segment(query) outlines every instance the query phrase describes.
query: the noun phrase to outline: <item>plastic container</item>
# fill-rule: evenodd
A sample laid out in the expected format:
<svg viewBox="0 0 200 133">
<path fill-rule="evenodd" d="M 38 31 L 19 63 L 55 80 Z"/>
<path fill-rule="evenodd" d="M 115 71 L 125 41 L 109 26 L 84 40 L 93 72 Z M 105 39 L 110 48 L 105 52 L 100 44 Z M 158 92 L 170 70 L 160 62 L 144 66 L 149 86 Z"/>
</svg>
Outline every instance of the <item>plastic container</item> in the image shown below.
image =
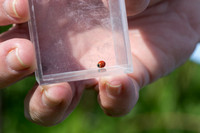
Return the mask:
<svg viewBox="0 0 200 133">
<path fill-rule="evenodd" d="M 125 6 L 124 0 L 29 0 L 30 16 L 29 27 L 31 39 L 35 46 L 37 63 L 36 78 L 39 84 L 45 84 L 69 81 L 74 81 L 95 78 L 102 76 L 114 75 L 133 72 L 131 53 L 128 34 L 127 21 Z M 97 67 L 98 61 L 103 61 L 107 64 L 102 68 Z"/>
</svg>

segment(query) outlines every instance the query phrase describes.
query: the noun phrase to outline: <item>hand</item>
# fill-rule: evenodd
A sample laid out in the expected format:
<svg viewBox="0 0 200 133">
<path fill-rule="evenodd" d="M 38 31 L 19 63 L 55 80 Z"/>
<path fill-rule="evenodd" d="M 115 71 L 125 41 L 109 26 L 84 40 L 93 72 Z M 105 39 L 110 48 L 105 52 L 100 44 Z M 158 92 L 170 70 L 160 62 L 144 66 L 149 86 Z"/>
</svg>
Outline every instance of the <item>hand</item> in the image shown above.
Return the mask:
<svg viewBox="0 0 200 133">
<path fill-rule="evenodd" d="M 84 89 L 92 86 L 99 94 L 98 99 L 101 106 L 105 113 L 111 116 L 121 116 L 127 114 L 134 106 L 138 99 L 139 89 L 146 85 L 167 74 L 186 61 L 192 52 L 200 38 L 200 9 L 198 6 L 200 2 L 199 0 L 194 0 L 190 2 L 186 0 L 143 0 L 139 1 L 135 0 L 126 0 L 129 25 L 130 37 L 134 66 L 134 74 L 123 75 L 116 77 L 103 78 L 98 81 L 94 80 L 81 81 L 44 86 L 39 86 L 37 85 L 30 91 L 25 100 L 25 114 L 27 118 L 41 125 L 50 126 L 58 123 L 65 119 L 69 113 L 71 113 L 78 103 Z M 13 83 L 34 72 L 35 68 L 35 64 L 33 44 L 28 39 L 27 24 L 21 24 L 15 26 L 10 30 L 0 36 L 0 89 Z M 0 25 L 5 25 L 15 23 L 22 23 L 28 21 L 28 11 L 27 0 L 9 0 L 15 3 L 9 2 L 5 3 L 6 0 L 0 0 L 1 9 L 0 12 Z"/>
</svg>

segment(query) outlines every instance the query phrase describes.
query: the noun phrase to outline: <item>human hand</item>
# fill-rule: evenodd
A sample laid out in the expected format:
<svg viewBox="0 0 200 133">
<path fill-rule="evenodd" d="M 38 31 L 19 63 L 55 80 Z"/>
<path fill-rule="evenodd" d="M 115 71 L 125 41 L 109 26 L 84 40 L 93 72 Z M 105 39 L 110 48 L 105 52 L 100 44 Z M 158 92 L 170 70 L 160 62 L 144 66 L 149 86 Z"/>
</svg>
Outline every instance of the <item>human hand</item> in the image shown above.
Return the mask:
<svg viewBox="0 0 200 133">
<path fill-rule="evenodd" d="M 127 3 L 129 19 L 130 36 L 134 66 L 134 72 L 135 73 L 116 77 L 103 78 L 98 81 L 94 80 L 81 81 L 44 86 L 36 86 L 30 91 L 25 100 L 25 113 L 27 118 L 39 124 L 48 126 L 56 124 L 65 119 L 70 112 L 75 108 L 79 101 L 83 90 L 88 87 L 92 87 L 98 91 L 99 95 L 98 99 L 101 106 L 105 113 L 112 116 L 120 116 L 128 113 L 134 106 L 137 101 L 140 88 L 165 75 L 184 62 L 192 52 L 196 44 L 200 39 L 200 28 L 199 24 L 200 20 L 198 5 L 200 4 L 199 0 L 194 0 L 192 4 L 185 0 L 172 0 L 174 1 L 166 0 L 161 1 L 157 0 L 150 1 L 148 0 L 135 1 L 137 0 L 127 0 Z M 28 38 L 27 26 L 24 23 L 16 26 L 11 30 L 1 35 L 0 40 L 0 74 L 0 87 L 2 88 L 16 81 L 33 72 L 35 68 L 34 53 L 33 46 L 31 42 L 25 39 L 18 39 L 21 38 Z M 14 23 L 19 23 L 26 22 L 28 18 L 27 4 L 27 0 L 17 0 L 15 4 L 15 9 L 14 11 L 12 2 L 7 8 L 7 12 L 5 12 L 5 8 L 1 8 L 0 13 L 0 25 L 4 25 Z M 0 4 L 2 6 L 5 0 L 0 0 Z"/>
</svg>

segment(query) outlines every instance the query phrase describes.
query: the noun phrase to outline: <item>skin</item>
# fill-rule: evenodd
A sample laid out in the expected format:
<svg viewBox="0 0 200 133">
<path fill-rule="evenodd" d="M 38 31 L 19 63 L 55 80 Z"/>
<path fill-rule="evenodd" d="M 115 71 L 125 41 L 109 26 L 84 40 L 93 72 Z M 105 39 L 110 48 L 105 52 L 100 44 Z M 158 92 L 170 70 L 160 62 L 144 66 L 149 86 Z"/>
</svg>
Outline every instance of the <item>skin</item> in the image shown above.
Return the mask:
<svg viewBox="0 0 200 133">
<path fill-rule="evenodd" d="M 122 75 L 115 77 L 104 77 L 98 80 L 91 80 L 54 84 L 55 85 L 41 86 L 35 85 L 26 96 L 25 101 L 25 116 L 30 120 L 40 125 L 49 126 L 55 125 L 65 119 L 73 110 L 77 105 L 85 88 L 92 88 L 98 92 L 98 101 L 103 110 L 107 115 L 114 116 L 122 116 L 130 112 L 138 100 L 140 88 L 166 75 L 185 62 L 193 51 L 196 45 L 200 40 L 200 0 L 195 0 L 191 1 L 185 0 L 126 0 L 129 28 L 129 34 L 132 50 L 131 48 L 134 66 L 134 73 L 126 75 Z M 16 0 L 14 5 L 11 0 L 5 4 L 5 0 L 0 0 L 0 25 L 17 24 L 10 30 L 0 35 L 0 88 L 4 88 L 9 85 L 33 73 L 35 69 L 35 64 L 33 44 L 28 39 L 28 35 L 27 24 L 20 24 L 25 22 L 29 19 L 28 12 L 27 0 Z"/>
</svg>

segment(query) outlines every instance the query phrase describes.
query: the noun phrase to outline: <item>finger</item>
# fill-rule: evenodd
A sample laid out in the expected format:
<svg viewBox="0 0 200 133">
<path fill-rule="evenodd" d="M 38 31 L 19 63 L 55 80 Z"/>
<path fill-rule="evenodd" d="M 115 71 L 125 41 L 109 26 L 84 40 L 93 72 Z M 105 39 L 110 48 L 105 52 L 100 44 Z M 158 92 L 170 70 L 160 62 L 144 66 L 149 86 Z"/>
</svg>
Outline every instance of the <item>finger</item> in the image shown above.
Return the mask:
<svg viewBox="0 0 200 133">
<path fill-rule="evenodd" d="M 2 88 L 8 86 L 8 85 L 13 83 L 34 72 L 35 68 L 35 60 L 34 49 L 32 44 L 29 40 L 23 39 L 13 39 L 0 43 L 0 88 Z"/>
<path fill-rule="evenodd" d="M 63 117 L 65 117 L 65 114 L 70 104 L 71 104 L 74 93 L 73 89 L 72 89 L 68 83 L 59 83 L 59 84 L 43 86 L 37 86 L 31 90 L 28 94 L 25 99 L 25 116 L 30 120 L 38 124 L 45 126 L 51 126 L 56 124 L 63 120 Z"/>
<path fill-rule="evenodd" d="M 164 0 L 151 0 L 149 6 L 151 6 L 156 4 Z"/>
<path fill-rule="evenodd" d="M 121 116 L 126 114 L 131 111 L 132 107 L 133 108 L 137 101 L 139 96 L 138 91 L 139 93 L 139 88 L 136 82 L 132 79 L 126 75 L 121 75 L 121 76 L 106 78 L 104 78 L 100 79 L 99 84 L 99 102 L 102 108 L 107 115 L 114 116 Z"/>
<path fill-rule="evenodd" d="M 28 0 L 0 0 L 0 25 L 6 25 L 14 23 L 20 23 L 25 22 L 27 21 L 29 17 L 28 6 Z"/>
<path fill-rule="evenodd" d="M 128 16 L 132 16 L 142 12 L 143 11 L 147 8 L 150 2 L 150 0 L 125 0 L 126 7 L 127 13 Z"/>
</svg>

